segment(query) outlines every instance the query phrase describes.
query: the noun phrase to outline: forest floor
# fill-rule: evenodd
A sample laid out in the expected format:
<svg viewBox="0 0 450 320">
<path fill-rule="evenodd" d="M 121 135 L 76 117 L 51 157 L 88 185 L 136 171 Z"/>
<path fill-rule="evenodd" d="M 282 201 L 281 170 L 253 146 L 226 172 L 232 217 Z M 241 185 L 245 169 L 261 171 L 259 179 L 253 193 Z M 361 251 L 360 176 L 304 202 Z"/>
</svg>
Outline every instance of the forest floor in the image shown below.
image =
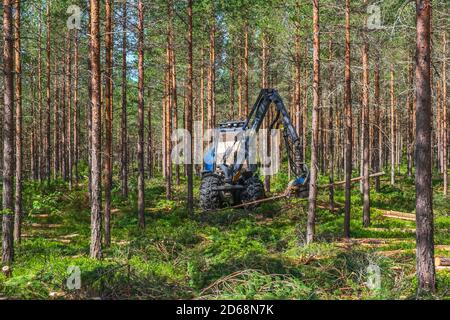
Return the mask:
<svg viewBox="0 0 450 320">
<path fill-rule="evenodd" d="M 173 201 L 166 201 L 163 179 L 154 178 L 146 182 L 146 229 L 142 232 L 137 230 L 135 182 L 131 182 L 130 197 L 127 201 L 116 194 L 113 199 L 112 228 L 113 241 L 111 247 L 103 250 L 103 260 L 96 261 L 89 258 L 90 214 L 86 183 L 81 183 L 71 191 L 61 182 L 43 187 L 36 183 L 27 183 L 25 190 L 25 217 L 22 243 L 16 246 L 13 276 L 9 278 L 0 275 L 0 298 L 47 299 L 302 299 L 414 299 L 416 292 L 415 267 L 415 221 L 384 216 L 384 210 L 414 213 L 415 205 L 414 179 L 398 174 L 396 187 L 390 186 L 388 181 L 382 181 L 381 193 L 371 192 L 372 223 L 369 228 L 362 228 L 361 198 L 358 184 L 354 184 L 352 202 L 351 241 L 342 240 L 343 214 L 322 209 L 317 210 L 317 242 L 305 246 L 306 210 L 304 200 L 297 199 L 281 200 L 265 203 L 255 210 L 229 209 L 191 218 L 187 216 L 185 208 L 185 183 L 175 185 Z M 450 257 L 450 201 L 442 197 L 442 182 L 436 178 L 434 200 L 436 256 Z M 438 269 L 437 274 L 437 292 L 434 299 L 450 298 L 450 270 Z M 81 289 L 71 290 L 66 286 L 70 266 L 79 267 L 81 272 Z M 369 265 L 378 266 L 381 273 L 381 287 L 372 290 L 367 284 Z M 280 174 L 272 179 L 272 193 L 282 192 L 287 182 L 287 175 Z M 343 204 L 343 189 L 337 189 L 336 202 Z M 319 193 L 319 203 L 327 203 L 327 191 Z M 115 180 L 113 193 L 119 193 L 119 181 Z M 196 180 L 196 198 L 199 180 Z"/>
</svg>

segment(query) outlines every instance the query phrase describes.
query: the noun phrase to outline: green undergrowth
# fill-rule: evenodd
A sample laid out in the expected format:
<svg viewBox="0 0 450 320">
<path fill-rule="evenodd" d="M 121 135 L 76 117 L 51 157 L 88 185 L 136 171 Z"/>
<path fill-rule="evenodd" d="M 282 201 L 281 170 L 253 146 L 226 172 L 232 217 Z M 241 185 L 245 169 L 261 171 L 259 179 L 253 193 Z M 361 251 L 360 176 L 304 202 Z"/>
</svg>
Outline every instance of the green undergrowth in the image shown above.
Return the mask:
<svg viewBox="0 0 450 320">
<path fill-rule="evenodd" d="M 136 189 L 135 180 L 131 181 L 129 199 L 121 198 L 119 181 L 114 179 L 112 210 L 112 246 L 103 249 L 103 259 L 97 261 L 89 258 L 90 215 L 86 181 L 75 184 L 71 191 L 63 181 L 54 182 L 50 186 L 31 183 L 25 184 L 24 201 L 25 218 L 22 243 L 17 244 L 12 277 L 0 276 L 0 296 L 8 298 L 39 299 L 301 299 L 416 299 L 414 222 L 383 217 L 383 209 L 414 213 L 415 191 L 412 178 L 398 175 L 395 187 L 382 180 L 381 193 L 372 192 L 371 228 L 363 228 L 361 202 L 358 185 L 353 188 L 351 231 L 353 243 L 342 240 L 343 218 L 342 210 L 332 213 L 323 209 L 317 209 L 317 241 L 307 246 L 305 240 L 306 218 L 305 201 L 300 199 L 282 200 L 265 203 L 253 211 L 230 209 L 204 214 L 198 209 L 192 218 L 185 211 L 185 179 L 175 185 L 173 200 L 165 200 L 164 180 L 152 177 L 146 184 L 146 230 L 137 230 Z M 437 255 L 450 257 L 450 251 L 442 246 L 450 244 L 450 203 L 439 192 L 440 180 L 436 178 L 434 203 Z M 432 298 L 449 298 L 450 271 L 438 271 L 437 276 L 438 292 Z M 81 270 L 81 288 L 72 290 L 68 285 L 69 271 L 73 265 Z M 282 192 L 288 180 L 288 175 L 281 173 L 272 179 L 272 194 Z M 377 266 L 380 271 L 380 286 L 372 289 L 368 282 L 368 266 Z M 335 198 L 338 208 L 344 203 L 343 192 L 338 187 Z M 319 193 L 318 203 L 327 204 L 328 195 L 326 190 Z M 321 177 L 321 183 L 328 183 L 328 177 Z M 198 178 L 194 197 L 198 197 Z"/>
</svg>

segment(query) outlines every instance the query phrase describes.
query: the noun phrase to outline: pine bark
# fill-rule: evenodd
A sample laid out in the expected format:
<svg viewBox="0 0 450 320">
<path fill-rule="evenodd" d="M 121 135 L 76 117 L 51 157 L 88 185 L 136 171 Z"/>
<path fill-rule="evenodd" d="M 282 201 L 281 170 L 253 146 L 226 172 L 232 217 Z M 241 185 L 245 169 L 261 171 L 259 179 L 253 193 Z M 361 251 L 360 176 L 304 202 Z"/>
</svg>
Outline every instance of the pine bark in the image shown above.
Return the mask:
<svg viewBox="0 0 450 320">
<path fill-rule="evenodd" d="M 113 101 L 113 85 L 112 81 L 113 55 L 113 44 L 112 21 L 112 0 L 106 0 L 105 3 L 105 81 L 105 134 L 104 155 L 103 159 L 104 165 L 104 198 L 105 202 L 104 211 L 104 246 L 109 247 L 111 243 L 111 199 L 112 177 L 112 122 L 113 113 L 112 109 Z"/>
<path fill-rule="evenodd" d="M 13 183 L 14 167 L 14 140 L 13 142 L 14 123 L 14 40 L 12 11 L 13 7 L 13 0 L 3 0 L 3 84 L 4 88 L 3 131 L 3 180 L 2 203 L 2 264 L 8 266 L 12 263 L 14 254 L 13 241 L 13 224 L 14 200 L 13 191 L 14 187 Z"/>
<path fill-rule="evenodd" d="M 432 193 L 431 126 L 431 84 L 430 80 L 431 44 L 430 26 L 431 4 L 431 0 L 416 0 L 417 29 L 416 48 L 416 144 L 416 220 L 416 263 L 419 292 L 429 291 L 434 293 L 435 287 L 434 248 L 434 235 L 432 201 Z"/>
<path fill-rule="evenodd" d="M 193 39 L 193 0 L 188 0 L 188 6 L 187 10 L 188 20 L 188 32 L 187 36 L 188 48 L 188 60 L 187 83 L 187 98 L 186 115 L 185 113 L 186 121 L 186 129 L 190 134 L 188 143 L 190 149 L 187 153 L 191 156 L 186 165 L 187 181 L 188 186 L 187 203 L 187 208 L 190 215 L 193 213 L 193 170 L 192 159 L 193 151 L 192 153 L 193 142 L 192 138 L 193 134 L 192 118 L 193 104 Z M 232 93 L 234 97 L 234 87 Z"/>
<path fill-rule="evenodd" d="M 444 58 L 442 64 L 442 125 L 442 145 L 443 145 L 442 149 L 443 177 L 443 192 L 444 196 L 448 196 L 448 170 L 447 166 L 448 160 L 448 140 L 447 121 L 448 123 L 447 114 L 447 67 L 446 58 L 447 60 L 446 51 L 447 53 L 446 47 L 447 45 L 446 34 L 444 30 L 443 39 L 443 56 Z"/>
<path fill-rule="evenodd" d="M 138 210 L 139 228 L 144 229 L 145 227 L 145 220 L 144 213 L 145 205 L 144 194 L 145 188 L 144 165 L 144 8 L 142 0 L 138 0 L 138 5 L 138 120 L 138 144 L 137 148 L 138 172 Z"/>
<path fill-rule="evenodd" d="M 330 185 L 329 192 L 329 196 L 330 208 L 333 213 L 335 207 L 334 194 L 334 179 L 335 157 L 334 146 L 335 142 L 334 121 L 334 114 L 335 100 L 336 102 L 335 95 L 330 95 L 329 102 L 328 125 L 328 133 L 329 131 L 328 140 L 328 148 L 327 150 L 329 158 L 329 164 L 328 168 L 329 174 L 329 181 Z M 330 93 L 335 87 L 335 83 L 336 81 L 335 76 L 335 72 L 334 68 L 332 64 L 333 60 L 333 43 L 331 39 L 329 42 L 329 53 L 330 75 Z"/>
<path fill-rule="evenodd" d="M 316 206 L 317 190 L 318 168 L 318 152 L 319 124 L 320 94 L 320 52 L 319 7 L 319 0 L 313 0 L 313 78 L 313 99 L 312 122 L 311 156 L 311 165 L 309 191 L 308 206 L 307 230 L 306 239 L 308 244 L 314 241 L 315 231 Z"/>
<path fill-rule="evenodd" d="M 380 136 L 381 132 L 380 99 L 380 76 L 379 61 L 378 59 L 375 66 L 374 79 L 374 87 L 375 93 L 374 91 L 375 107 L 375 120 L 374 118 L 375 123 L 373 129 L 373 137 L 374 135 L 373 144 L 373 158 L 372 156 L 373 163 L 373 167 L 375 172 L 379 172 L 381 167 L 381 146 L 382 140 Z M 375 181 L 375 188 L 376 192 L 380 192 L 380 178 L 376 176 Z"/>
<path fill-rule="evenodd" d="M 50 36 L 51 32 L 50 17 L 50 2 L 47 2 L 47 28 L 46 51 L 46 76 L 47 80 L 46 85 L 46 106 L 45 129 L 44 149 L 45 157 L 45 173 L 47 180 L 47 184 L 50 185 L 51 173 L 51 125 L 50 127 L 51 117 L 50 113 L 51 107 L 51 93 L 50 89 L 51 79 L 51 74 L 50 70 L 51 58 Z"/>
<path fill-rule="evenodd" d="M 79 110 L 78 111 L 79 103 L 79 90 L 78 86 L 79 78 L 79 45 L 78 43 L 79 39 L 78 30 L 75 30 L 74 43 L 74 55 L 75 53 L 74 62 L 74 106 L 73 129 L 73 134 L 74 156 L 74 168 L 75 182 L 78 183 L 79 179 L 78 165 L 79 159 L 79 130 L 78 126 Z"/>
<path fill-rule="evenodd" d="M 128 145 L 127 122 L 127 63 L 126 59 L 127 55 L 127 4 L 125 0 L 123 3 L 122 32 L 123 32 L 122 41 L 122 91 L 121 114 L 121 133 L 120 137 L 121 151 L 121 166 L 120 170 L 121 184 L 121 195 L 124 197 L 128 197 Z"/>
<path fill-rule="evenodd" d="M 363 194 L 363 226 L 367 228 L 370 224 L 370 201 L 369 160 L 369 114 L 369 81 L 368 58 L 368 47 L 367 43 L 363 43 L 363 50 L 362 54 L 363 74 L 362 110 L 363 140 L 363 155 L 362 164 L 363 170 L 362 174 L 363 178 L 362 180 Z"/>
<path fill-rule="evenodd" d="M 15 155 L 15 207 L 14 230 L 14 240 L 19 243 L 21 239 L 22 211 L 22 163 L 23 159 L 22 150 L 22 78 L 21 55 L 21 35 L 20 31 L 21 25 L 21 12 L 20 1 L 15 1 L 14 9 L 15 8 L 14 26 L 15 32 L 14 50 L 15 56 L 15 148 L 16 146 Z"/>
<path fill-rule="evenodd" d="M 90 49 L 91 71 L 91 86 L 92 94 L 91 98 L 92 118 L 92 130 L 91 134 L 92 138 L 91 155 L 91 186 L 92 190 L 91 217 L 91 232 L 90 255 L 93 258 L 98 259 L 102 257 L 101 233 L 102 225 L 101 202 L 101 113 L 100 88 L 101 84 L 100 77 L 100 42 L 99 0 L 90 0 Z"/>
<path fill-rule="evenodd" d="M 346 134 L 345 147 L 345 197 L 344 220 L 344 237 L 349 238 L 350 236 L 350 226 L 351 194 L 352 159 L 352 140 L 353 135 L 352 130 L 353 126 L 352 121 L 351 88 L 351 60 L 350 37 L 350 1 L 346 0 L 346 6 L 345 13 L 346 19 L 345 62 L 345 89 L 344 106 Z"/>
<path fill-rule="evenodd" d="M 390 75 L 390 150 L 391 180 L 390 182 L 393 186 L 395 183 L 395 169 L 396 157 L 395 153 L 396 149 L 396 139 L 395 108 L 394 85 L 394 68 L 391 64 Z"/>
</svg>

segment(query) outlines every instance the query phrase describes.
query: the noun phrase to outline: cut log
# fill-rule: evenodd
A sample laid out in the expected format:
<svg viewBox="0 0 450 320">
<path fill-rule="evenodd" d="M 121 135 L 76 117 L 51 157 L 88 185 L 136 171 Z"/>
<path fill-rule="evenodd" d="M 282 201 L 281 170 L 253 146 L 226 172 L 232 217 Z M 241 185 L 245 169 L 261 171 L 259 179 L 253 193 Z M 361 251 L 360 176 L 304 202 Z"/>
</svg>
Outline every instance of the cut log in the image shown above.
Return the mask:
<svg viewBox="0 0 450 320">
<path fill-rule="evenodd" d="M 340 186 L 345 184 L 345 180 L 343 181 L 341 181 L 335 182 L 331 184 L 319 185 L 318 188 L 328 188 L 331 186 Z M 384 175 L 386 173 L 384 172 L 379 172 L 377 173 L 372 174 L 368 177 L 372 178 Z M 351 181 L 352 183 L 357 182 L 363 179 L 363 176 L 359 176 L 361 177 L 356 177 L 351 179 Z"/>
<path fill-rule="evenodd" d="M 435 265 L 438 266 L 445 266 L 450 267 L 450 258 L 442 257 L 436 257 L 435 260 Z"/>
<path fill-rule="evenodd" d="M 401 212 L 389 210 L 384 210 L 382 211 L 383 213 L 382 215 L 383 217 L 394 218 L 409 221 L 416 221 L 415 216 L 414 214 Z"/>
<path fill-rule="evenodd" d="M 435 267 L 437 271 L 441 270 L 445 270 L 450 271 L 450 266 L 437 266 Z"/>
</svg>

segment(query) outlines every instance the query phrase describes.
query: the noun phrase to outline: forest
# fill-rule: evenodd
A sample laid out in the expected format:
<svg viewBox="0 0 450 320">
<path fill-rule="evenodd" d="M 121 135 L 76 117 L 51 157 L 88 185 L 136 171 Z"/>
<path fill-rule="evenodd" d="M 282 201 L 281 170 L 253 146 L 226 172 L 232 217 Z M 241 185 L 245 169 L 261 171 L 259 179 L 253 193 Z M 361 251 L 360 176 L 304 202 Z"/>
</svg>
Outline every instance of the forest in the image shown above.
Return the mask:
<svg viewBox="0 0 450 320">
<path fill-rule="evenodd" d="M 434 0 L 2 0 L 0 136 L 0 165 L 2 193 L 0 300 L 32 299 L 235 300 L 373 300 L 450 299 L 450 264 L 449 127 L 450 1 Z"/>
</svg>

